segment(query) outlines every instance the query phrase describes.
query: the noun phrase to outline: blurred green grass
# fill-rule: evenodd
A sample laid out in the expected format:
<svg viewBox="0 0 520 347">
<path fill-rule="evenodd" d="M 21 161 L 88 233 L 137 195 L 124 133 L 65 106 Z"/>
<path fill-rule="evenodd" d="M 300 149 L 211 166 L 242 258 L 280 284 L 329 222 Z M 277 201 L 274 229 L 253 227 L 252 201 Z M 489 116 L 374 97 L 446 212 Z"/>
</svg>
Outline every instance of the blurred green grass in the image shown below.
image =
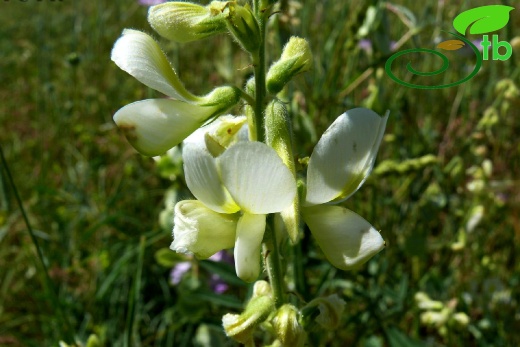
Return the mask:
<svg viewBox="0 0 520 347">
<path fill-rule="evenodd" d="M 429 346 L 512 346 L 520 344 L 519 196 L 520 146 L 518 141 L 520 108 L 518 52 L 507 62 L 485 61 L 481 73 L 463 85 L 443 90 L 416 90 L 395 84 L 383 73 L 391 41 L 399 41 L 408 29 L 384 2 L 372 2 L 381 8 L 381 23 L 372 27 L 367 37 L 375 44 L 372 55 L 361 51 L 356 34 L 364 22 L 369 2 L 353 1 L 347 3 L 311 0 L 287 14 L 273 17 L 269 42 L 273 61 L 288 35 L 306 36 L 315 56 L 315 69 L 288 86 L 286 96 L 295 124 L 298 156 L 308 156 L 320 135 L 337 116 L 350 107 L 365 106 L 382 113 L 389 108 L 391 116 L 378 160 L 381 164 L 364 187 L 345 203 L 380 229 L 389 247 L 359 272 L 340 272 L 330 267 L 308 237 L 302 241 L 301 249 L 288 257 L 303 274 L 305 287 L 297 283 L 295 289 L 306 301 L 316 295 L 337 292 L 348 302 L 341 330 L 310 337 L 314 346 L 398 346 L 402 333 Z M 124 28 L 136 28 L 152 33 L 146 21 L 146 9 L 133 1 L 10 1 L 0 3 L 0 104 L 1 144 L 34 228 L 71 331 L 60 322 L 57 309 L 50 301 L 28 232 L 2 169 L 0 218 L 0 346 L 52 346 L 71 333 L 82 342 L 95 332 L 107 346 L 192 346 L 203 324 L 213 330 L 219 327 L 221 315 L 245 298 L 248 288 L 235 285 L 223 300 L 189 297 L 198 284 L 185 281 L 178 288 L 169 285 L 169 270 L 157 264 L 153 254 L 170 243 L 171 233 L 158 225 L 164 191 L 174 183 L 182 197 L 187 195 L 181 177 L 175 183 L 158 175 L 154 162 L 135 153 L 115 127 L 111 117 L 118 108 L 130 102 L 158 95 L 118 69 L 110 60 L 110 49 Z M 242 85 L 250 73 L 247 57 L 225 36 L 182 45 L 160 41 L 182 79 L 194 93 L 204 93 L 223 83 Z M 457 12 L 489 2 L 425 2 L 399 1 L 415 15 L 419 31 L 402 48 L 433 46 L 440 29 L 449 30 Z M 421 324 L 414 296 L 420 290 L 437 300 L 453 303 L 470 317 L 469 327 L 449 327 L 446 332 Z M 509 41 L 520 34 L 520 14 L 516 8 L 507 27 L 499 31 L 500 39 Z M 471 60 L 458 59 L 450 73 L 442 77 L 452 81 L 463 75 Z M 481 206 L 484 212 L 479 224 L 471 229 L 467 225 L 475 208 Z M 426 58 L 419 66 L 426 70 L 435 63 Z M 430 154 L 436 160 L 412 161 Z"/>
</svg>

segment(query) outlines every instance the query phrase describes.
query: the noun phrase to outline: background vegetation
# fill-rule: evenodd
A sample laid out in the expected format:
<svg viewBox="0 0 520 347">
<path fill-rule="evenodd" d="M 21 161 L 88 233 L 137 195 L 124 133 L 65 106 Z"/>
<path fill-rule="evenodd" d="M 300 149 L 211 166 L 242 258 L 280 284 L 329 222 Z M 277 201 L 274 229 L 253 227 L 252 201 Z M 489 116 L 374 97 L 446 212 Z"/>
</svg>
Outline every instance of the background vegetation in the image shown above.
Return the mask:
<svg viewBox="0 0 520 347">
<path fill-rule="evenodd" d="M 388 247 L 356 273 L 332 269 L 308 235 L 294 252 L 286 256 L 290 271 L 298 280 L 293 284 L 294 300 L 307 300 L 318 295 L 337 293 L 348 303 L 339 330 L 311 335 L 311 346 L 520 346 L 520 180 L 520 132 L 519 51 L 509 61 L 485 61 L 477 77 L 452 89 L 418 90 L 398 85 L 385 75 L 384 64 L 395 48 L 432 47 L 446 38 L 454 17 L 463 10 L 499 1 L 328 1 L 308 0 L 304 2 L 289 1 L 283 12 L 272 17 L 269 44 L 273 61 L 290 34 L 307 38 L 315 56 L 315 68 L 288 86 L 285 97 L 295 123 L 297 152 L 300 157 L 308 156 L 321 133 L 346 109 L 361 105 L 382 113 L 389 108 L 391 114 L 375 171 L 364 187 L 345 203 L 380 229 Z M 220 263 L 192 261 L 192 268 L 177 286 L 170 283 L 171 267 L 182 259 L 160 250 L 168 247 L 172 239 L 164 196 L 169 188 L 171 200 L 188 197 L 178 157 L 159 164 L 136 153 L 115 126 L 111 117 L 117 109 L 130 102 L 158 95 L 117 68 L 110 60 L 111 47 L 125 27 L 153 32 L 146 21 L 147 8 L 132 0 L 96 1 L 7 0 L 0 2 L 0 144 L 49 271 L 49 282 L 38 260 L 37 252 L 10 184 L 6 168 L 2 165 L 0 187 L 0 346 L 57 346 L 59 339 L 70 344 L 84 342 L 94 333 L 102 346 L 230 346 L 220 331 L 220 318 L 226 312 L 239 310 L 251 289 L 233 276 L 233 268 Z M 228 36 L 182 45 L 160 41 L 186 86 L 195 93 L 204 93 L 223 83 L 242 85 L 251 73 L 246 57 Z M 450 52 L 450 72 L 433 78 L 434 82 L 455 81 L 472 69 L 475 59 L 465 51 Z M 515 9 L 507 26 L 496 33 L 507 42 L 520 35 L 520 9 Z M 215 294 L 206 283 L 211 273 L 218 273 L 231 286 L 223 295 Z M 414 61 L 418 70 L 430 70 L 436 61 L 421 57 Z M 371 51 L 360 47 L 361 38 L 372 42 Z M 416 300 L 423 291 L 435 302 Z"/>
</svg>

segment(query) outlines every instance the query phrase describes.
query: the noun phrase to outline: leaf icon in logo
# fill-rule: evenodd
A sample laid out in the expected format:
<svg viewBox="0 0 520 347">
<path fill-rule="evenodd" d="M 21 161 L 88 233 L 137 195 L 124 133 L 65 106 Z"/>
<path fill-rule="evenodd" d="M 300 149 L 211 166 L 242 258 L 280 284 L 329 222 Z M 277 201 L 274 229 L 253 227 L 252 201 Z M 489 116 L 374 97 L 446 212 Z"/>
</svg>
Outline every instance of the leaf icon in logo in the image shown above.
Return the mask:
<svg viewBox="0 0 520 347">
<path fill-rule="evenodd" d="M 457 50 L 461 48 L 465 45 L 463 41 L 457 40 L 448 40 L 440 43 L 435 47 L 446 50 Z"/>
<path fill-rule="evenodd" d="M 453 25 L 456 30 L 463 35 L 466 35 L 466 30 L 470 27 L 469 34 L 483 34 L 498 30 L 504 27 L 509 22 L 509 12 L 515 8 L 513 7 L 502 5 L 488 5 L 486 6 L 477 7 L 460 13 L 453 21 Z"/>
</svg>

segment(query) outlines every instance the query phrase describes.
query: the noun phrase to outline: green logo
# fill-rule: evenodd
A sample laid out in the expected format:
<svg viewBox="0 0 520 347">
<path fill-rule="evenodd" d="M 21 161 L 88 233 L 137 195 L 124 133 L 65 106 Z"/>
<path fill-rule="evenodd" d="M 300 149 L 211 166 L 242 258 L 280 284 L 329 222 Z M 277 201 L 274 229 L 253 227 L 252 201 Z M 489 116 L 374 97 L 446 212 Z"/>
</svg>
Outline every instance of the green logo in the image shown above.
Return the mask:
<svg viewBox="0 0 520 347">
<path fill-rule="evenodd" d="M 483 48 L 482 55 L 479 50 L 472 42 L 465 38 L 466 33 L 469 27 L 469 34 L 486 34 L 503 28 L 509 22 L 509 13 L 514 7 L 499 5 L 489 5 L 471 9 L 460 13 L 453 21 L 453 26 L 458 33 L 447 32 L 455 38 L 438 44 L 436 48 L 447 50 L 456 50 L 468 45 L 475 54 L 477 60 L 474 68 L 469 75 L 457 81 L 440 85 L 424 85 L 409 83 L 398 78 L 392 71 L 392 63 L 398 58 L 404 55 L 412 53 L 424 53 L 433 54 L 442 59 L 442 65 L 439 69 L 428 72 L 422 72 L 413 68 L 410 60 L 405 68 L 414 75 L 423 76 L 432 76 L 442 73 L 448 69 L 449 65 L 449 61 L 447 57 L 439 51 L 431 49 L 420 48 L 401 51 L 394 54 L 388 59 L 385 65 L 385 70 L 391 79 L 400 84 L 411 88 L 422 89 L 437 89 L 446 88 L 458 85 L 467 81 L 477 74 L 482 65 L 482 60 L 489 60 L 489 47 L 491 44 L 492 50 L 492 59 L 504 61 L 510 58 L 512 54 L 512 47 L 507 41 L 499 41 L 498 35 L 492 35 L 490 42 L 489 35 L 484 35 L 481 44 Z M 505 48 L 505 53 L 501 54 L 499 50 L 500 46 Z"/>
</svg>

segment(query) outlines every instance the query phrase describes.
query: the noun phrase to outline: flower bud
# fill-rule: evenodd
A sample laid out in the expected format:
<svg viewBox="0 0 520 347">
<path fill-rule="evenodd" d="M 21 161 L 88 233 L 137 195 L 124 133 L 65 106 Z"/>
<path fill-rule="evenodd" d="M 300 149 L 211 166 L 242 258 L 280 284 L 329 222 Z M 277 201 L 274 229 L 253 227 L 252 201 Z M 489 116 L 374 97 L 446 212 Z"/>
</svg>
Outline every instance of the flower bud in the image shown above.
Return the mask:
<svg viewBox="0 0 520 347">
<path fill-rule="evenodd" d="M 304 322 L 306 326 L 312 326 L 313 324 L 312 320 L 317 323 L 323 328 L 329 330 L 334 329 L 339 326 L 341 317 L 345 307 L 345 303 L 336 293 L 327 297 L 323 297 L 317 298 L 308 303 L 302 310 L 302 314 L 304 317 Z"/>
<path fill-rule="evenodd" d="M 457 325 L 461 327 L 465 327 L 469 325 L 470 319 L 466 313 L 462 312 L 456 312 L 452 317 L 452 319 Z"/>
<path fill-rule="evenodd" d="M 267 107 L 265 112 L 266 144 L 273 148 L 281 158 L 283 162 L 290 170 L 294 177 L 296 177 L 295 165 L 294 161 L 292 145 L 292 134 L 291 123 L 284 105 L 280 100 L 273 100 Z M 299 204 L 299 196 L 296 195 L 292 204 L 281 213 L 282 218 L 288 233 L 292 241 L 296 242 L 298 237 L 300 209 Z"/>
<path fill-rule="evenodd" d="M 266 76 L 267 89 L 270 93 L 275 94 L 281 91 L 284 86 L 297 74 L 310 70 L 312 66 L 312 54 L 308 42 L 304 39 L 292 36 L 285 46 L 280 59 L 271 66 Z"/>
<path fill-rule="evenodd" d="M 153 29 L 162 36 L 170 40 L 178 42 L 186 42 L 198 40 L 208 37 L 215 34 L 226 32 L 226 23 L 225 16 L 222 11 L 226 4 L 219 1 L 214 1 L 206 7 L 187 2 L 168 2 L 151 7 L 148 14 L 148 20 Z"/>
<path fill-rule="evenodd" d="M 267 281 L 261 280 L 257 281 L 256 281 L 253 287 L 253 297 L 266 296 L 272 296 L 272 289 L 270 285 Z"/>
<path fill-rule="evenodd" d="M 431 310 L 438 311 L 443 309 L 444 308 L 444 304 L 442 303 L 443 302 L 430 300 L 431 301 L 423 301 L 418 303 L 418 307 L 423 310 Z"/>
<path fill-rule="evenodd" d="M 231 337 L 237 341 L 245 344 L 252 339 L 256 327 L 265 320 L 274 309 L 274 302 L 271 296 L 258 296 L 251 299 L 247 305 L 246 308 L 242 314 L 225 314 L 222 319 L 224 329 L 227 336 Z"/>
<path fill-rule="evenodd" d="M 304 345 L 305 339 L 305 332 L 298 319 L 299 317 L 299 312 L 292 304 L 285 304 L 279 308 L 273 320 L 273 327 L 277 336 L 283 347 L 299 347 Z"/>
<path fill-rule="evenodd" d="M 429 311 L 423 312 L 420 316 L 421 323 L 428 326 L 433 326 L 440 327 L 444 326 L 447 322 L 449 318 L 450 314 L 450 309 L 446 308 L 440 311 L 441 312 Z"/>
<path fill-rule="evenodd" d="M 217 108 L 213 114 L 213 117 L 217 116 L 223 113 L 238 103 L 240 99 L 241 93 L 240 89 L 236 87 L 232 86 L 222 86 L 215 89 L 206 95 L 202 97 L 200 102 L 198 103 L 200 106 L 213 107 Z"/>
<path fill-rule="evenodd" d="M 247 51 L 251 53 L 257 51 L 260 46 L 261 38 L 260 29 L 258 23 L 248 5 L 244 6 L 241 6 L 233 2 L 228 2 L 227 8 L 225 11 L 227 22 L 227 27 L 241 46 Z"/>
</svg>

